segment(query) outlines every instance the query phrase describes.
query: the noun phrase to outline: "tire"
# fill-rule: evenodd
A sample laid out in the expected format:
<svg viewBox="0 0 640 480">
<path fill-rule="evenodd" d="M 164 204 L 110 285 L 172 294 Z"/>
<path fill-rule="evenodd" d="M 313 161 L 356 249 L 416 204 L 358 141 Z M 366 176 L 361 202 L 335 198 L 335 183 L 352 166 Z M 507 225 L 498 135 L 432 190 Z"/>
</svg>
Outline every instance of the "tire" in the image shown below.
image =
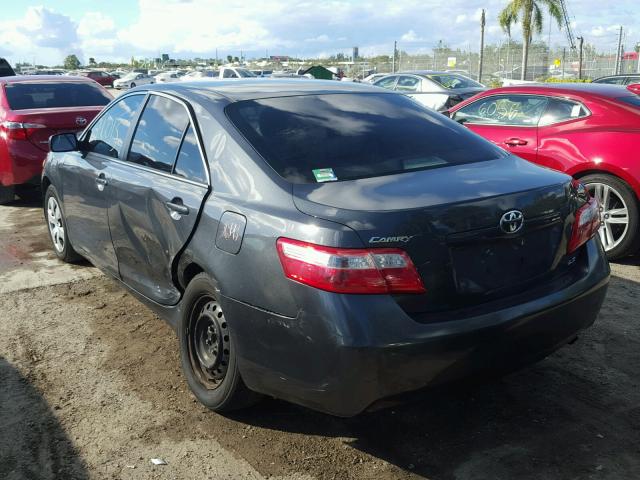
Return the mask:
<svg viewBox="0 0 640 480">
<path fill-rule="evenodd" d="M 580 180 L 592 194 L 600 199 L 603 218 L 603 227 L 598 231 L 608 259 L 613 260 L 635 253 L 640 246 L 640 216 L 638 200 L 634 192 L 629 185 L 617 177 L 606 174 L 591 174 L 580 178 Z M 607 201 L 604 205 L 603 198 Z"/>
<path fill-rule="evenodd" d="M 47 189 L 44 198 L 43 206 L 45 219 L 52 243 L 53 249 L 59 259 L 68 263 L 74 263 L 79 261 L 83 258 L 73 249 L 73 247 L 68 240 L 66 221 L 64 217 L 64 213 L 61 207 L 62 203 L 54 186 L 50 185 Z M 54 225 L 59 229 L 54 231 Z"/>
<path fill-rule="evenodd" d="M 0 185 L 0 205 L 7 204 L 13 202 L 15 198 L 15 192 L 14 187 L 8 187 Z"/>
<path fill-rule="evenodd" d="M 183 298 L 184 312 L 178 326 L 178 333 L 180 348 L 181 365 L 188 384 L 198 401 L 215 412 L 227 412 L 248 407 L 258 402 L 261 396 L 246 387 L 239 372 L 234 339 L 230 328 L 218 302 L 219 295 L 216 283 L 207 274 L 202 273 L 195 276 L 188 285 Z"/>
<path fill-rule="evenodd" d="M 135 88 L 136 86 L 135 82 L 133 82 L 130 84 L 130 88 Z"/>
</svg>

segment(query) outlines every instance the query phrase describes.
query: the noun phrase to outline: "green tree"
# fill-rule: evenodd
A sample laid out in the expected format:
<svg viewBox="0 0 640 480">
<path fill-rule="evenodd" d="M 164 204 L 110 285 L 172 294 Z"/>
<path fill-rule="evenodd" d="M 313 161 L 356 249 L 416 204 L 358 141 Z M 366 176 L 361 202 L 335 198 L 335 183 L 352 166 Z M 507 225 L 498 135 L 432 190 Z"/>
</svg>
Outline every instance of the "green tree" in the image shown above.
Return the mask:
<svg viewBox="0 0 640 480">
<path fill-rule="evenodd" d="M 557 21 L 559 27 L 561 28 L 563 16 L 561 0 L 510 0 L 506 7 L 500 13 L 498 19 L 500 25 L 505 32 L 510 36 L 511 32 L 511 27 L 518 22 L 521 24 L 523 36 L 523 50 L 521 74 L 521 79 L 525 81 L 528 61 L 529 47 L 532 40 L 533 33 L 541 33 L 544 25 L 544 16 L 543 11 L 545 7 L 553 19 Z"/>
<path fill-rule="evenodd" d="M 230 55 L 227 55 L 227 61 L 228 63 L 232 63 L 233 59 L 234 58 Z"/>
<path fill-rule="evenodd" d="M 78 58 L 75 54 L 72 54 L 65 57 L 64 62 L 64 68 L 68 70 L 75 70 L 79 69 L 81 64 Z"/>
<path fill-rule="evenodd" d="M 90 57 L 89 60 L 89 65 L 94 66 L 96 65 L 96 61 L 94 57 Z"/>
</svg>

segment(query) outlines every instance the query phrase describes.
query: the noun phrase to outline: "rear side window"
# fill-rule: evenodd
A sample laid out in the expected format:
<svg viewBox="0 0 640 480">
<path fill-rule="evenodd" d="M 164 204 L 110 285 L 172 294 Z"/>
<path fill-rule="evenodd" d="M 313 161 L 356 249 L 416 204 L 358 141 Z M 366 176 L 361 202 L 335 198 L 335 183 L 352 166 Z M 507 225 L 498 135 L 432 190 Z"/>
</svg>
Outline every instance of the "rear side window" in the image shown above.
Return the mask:
<svg viewBox="0 0 640 480">
<path fill-rule="evenodd" d="M 397 78 L 399 77 L 395 76 L 391 76 L 378 80 L 375 84 L 375 85 L 380 87 L 389 89 L 393 89 Z"/>
<path fill-rule="evenodd" d="M 560 99 L 550 98 L 547 105 L 546 109 L 539 122 L 539 126 L 544 126 L 562 122 L 587 116 L 589 113 L 584 106 L 576 102 Z"/>
<path fill-rule="evenodd" d="M 133 95 L 119 100 L 102 115 L 91 128 L 84 141 L 86 151 L 104 155 L 114 158 L 118 158 L 120 150 L 124 144 L 131 124 L 136 115 L 144 97 L 143 95 Z"/>
<path fill-rule="evenodd" d="M 504 155 L 501 150 L 438 113 L 429 111 L 404 95 L 379 93 L 333 94 L 285 97 L 236 102 L 226 108 L 227 115 L 253 146 L 278 174 L 292 183 L 309 183 L 364 178 L 495 159 Z"/>
<path fill-rule="evenodd" d="M 36 82 L 10 83 L 5 85 L 6 98 L 12 111 L 39 108 L 50 108 L 96 106 L 102 106 L 107 104 L 113 99 L 110 95 L 95 83 L 73 82 L 61 82 Z"/>
<path fill-rule="evenodd" d="M 167 173 L 171 172 L 185 130 L 189 122 L 188 114 L 184 106 L 177 102 L 161 96 L 152 95 L 145 107 L 138 123 L 127 159 L 130 162 L 156 169 Z"/>
<path fill-rule="evenodd" d="M 207 180 L 202 159 L 195 134 L 192 126 L 190 125 L 185 133 L 183 141 L 179 151 L 174 170 L 174 174 L 184 178 L 202 183 L 207 183 Z"/>
<path fill-rule="evenodd" d="M 419 89 L 421 83 L 419 79 L 414 77 L 406 76 L 400 76 L 396 85 L 395 90 L 405 92 L 417 92 Z"/>
</svg>

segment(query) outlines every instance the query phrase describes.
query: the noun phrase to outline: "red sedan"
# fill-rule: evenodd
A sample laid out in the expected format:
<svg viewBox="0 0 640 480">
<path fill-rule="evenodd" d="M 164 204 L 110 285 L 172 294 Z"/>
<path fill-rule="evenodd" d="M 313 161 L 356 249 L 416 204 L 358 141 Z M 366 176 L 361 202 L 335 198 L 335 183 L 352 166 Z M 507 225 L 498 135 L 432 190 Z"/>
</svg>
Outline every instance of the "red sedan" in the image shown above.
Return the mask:
<svg viewBox="0 0 640 480">
<path fill-rule="evenodd" d="M 106 87 L 113 87 L 113 83 L 116 78 L 105 72 L 99 71 L 81 71 L 83 72 L 78 72 L 77 76 L 81 76 L 89 78 Z"/>
<path fill-rule="evenodd" d="M 52 134 L 64 132 L 75 132 L 83 129 L 112 98 L 104 88 L 92 80 L 75 77 L 51 76 L 10 76 L 0 78 L 0 204 L 13 200 L 15 193 L 22 196 L 30 195 L 34 186 L 39 185 L 43 162 L 49 150 L 48 140 Z"/>
<path fill-rule="evenodd" d="M 635 252 L 640 245 L 639 209 L 640 189 L 640 85 L 621 86 L 588 84 L 559 84 L 555 85 L 522 85 L 489 90 L 460 103 L 448 111 L 450 117 L 509 152 L 541 165 L 565 172 L 581 180 L 600 201 L 603 222 L 599 234 L 608 256 L 613 259 Z"/>
</svg>

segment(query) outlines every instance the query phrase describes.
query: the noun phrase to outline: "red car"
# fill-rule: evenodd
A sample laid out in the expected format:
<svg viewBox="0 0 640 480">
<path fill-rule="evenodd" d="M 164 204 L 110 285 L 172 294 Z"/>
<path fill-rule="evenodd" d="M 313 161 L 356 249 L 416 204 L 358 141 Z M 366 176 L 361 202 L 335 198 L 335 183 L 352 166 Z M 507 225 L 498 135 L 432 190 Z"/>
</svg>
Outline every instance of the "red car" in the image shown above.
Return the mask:
<svg viewBox="0 0 640 480">
<path fill-rule="evenodd" d="M 12 201 L 15 193 L 21 196 L 29 196 L 33 191 L 33 187 L 39 185 L 43 162 L 49 150 L 48 140 L 52 134 L 64 132 L 76 132 L 83 129 L 112 98 L 111 94 L 98 84 L 89 79 L 58 76 L 9 76 L 0 78 L 0 203 Z"/>
<path fill-rule="evenodd" d="M 112 76 L 105 72 L 99 71 L 84 71 L 76 73 L 78 76 L 87 77 L 106 87 L 113 87 L 113 83 L 116 78 Z"/>
<path fill-rule="evenodd" d="M 598 84 L 558 84 L 554 85 L 520 85 L 489 90 L 460 103 L 447 112 L 450 117 L 509 152 L 541 165 L 565 172 L 580 180 L 601 202 L 602 226 L 599 232 L 602 243 L 610 260 L 635 252 L 640 245 L 639 210 L 640 188 L 640 85 L 621 86 Z"/>
</svg>

